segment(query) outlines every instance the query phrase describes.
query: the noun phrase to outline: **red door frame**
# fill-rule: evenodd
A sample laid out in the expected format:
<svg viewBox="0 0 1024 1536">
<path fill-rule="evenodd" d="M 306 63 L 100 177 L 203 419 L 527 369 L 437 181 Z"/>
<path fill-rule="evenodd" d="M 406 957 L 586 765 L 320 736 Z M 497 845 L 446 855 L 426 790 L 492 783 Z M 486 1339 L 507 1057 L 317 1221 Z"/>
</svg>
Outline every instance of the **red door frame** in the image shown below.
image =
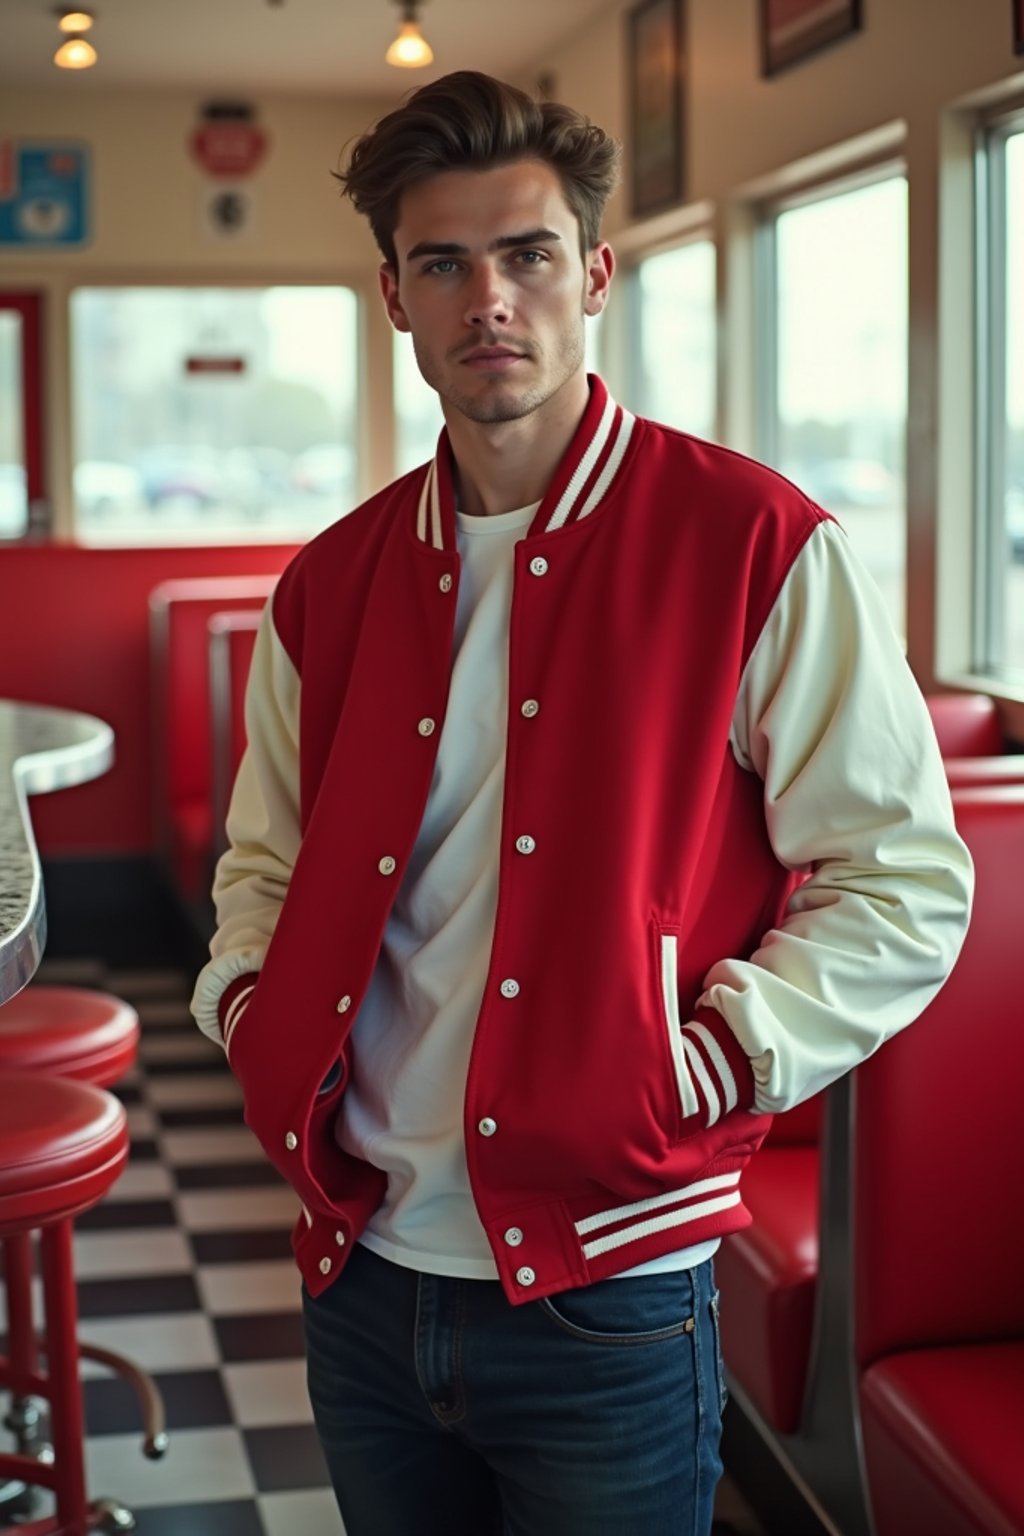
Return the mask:
<svg viewBox="0 0 1024 1536">
<path fill-rule="evenodd" d="M 0 291 L 0 310 L 13 311 L 21 315 L 22 325 L 21 375 L 26 488 L 29 506 L 46 501 L 45 464 L 43 426 L 42 295 L 37 293 Z"/>
</svg>

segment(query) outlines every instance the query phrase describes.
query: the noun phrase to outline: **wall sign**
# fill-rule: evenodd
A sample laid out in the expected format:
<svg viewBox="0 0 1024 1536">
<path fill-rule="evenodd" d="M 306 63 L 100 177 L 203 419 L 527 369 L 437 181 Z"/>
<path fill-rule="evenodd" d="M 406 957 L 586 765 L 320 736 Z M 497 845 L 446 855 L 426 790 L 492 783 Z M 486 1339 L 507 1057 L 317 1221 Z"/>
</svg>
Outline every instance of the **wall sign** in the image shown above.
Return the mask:
<svg viewBox="0 0 1024 1536">
<path fill-rule="evenodd" d="M 233 179 L 250 174 L 263 159 L 267 148 L 266 136 L 258 126 L 251 122 L 226 120 L 207 122 L 193 133 L 190 141 L 193 156 L 208 175 Z"/>
<path fill-rule="evenodd" d="M 90 237 L 89 178 L 89 151 L 84 145 L 69 143 L 44 143 L 0 140 L 0 246 L 61 247 L 84 244 Z"/>
</svg>

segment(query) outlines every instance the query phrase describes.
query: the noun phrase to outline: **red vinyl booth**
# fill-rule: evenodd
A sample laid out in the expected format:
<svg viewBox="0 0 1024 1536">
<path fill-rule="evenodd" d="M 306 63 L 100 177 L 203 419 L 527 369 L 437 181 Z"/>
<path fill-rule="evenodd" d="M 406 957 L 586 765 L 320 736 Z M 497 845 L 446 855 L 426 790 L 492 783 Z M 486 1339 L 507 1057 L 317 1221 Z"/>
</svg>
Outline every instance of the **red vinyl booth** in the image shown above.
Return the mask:
<svg viewBox="0 0 1024 1536">
<path fill-rule="evenodd" d="M 855 1336 L 862 1432 L 876 1536 L 1019 1536 L 1024 1530 L 1024 1477 L 1021 1470 L 1021 1431 L 1024 1424 L 1024 1227 L 1019 1196 L 1024 1183 L 1024 1138 L 1020 1133 L 1024 1000 L 1019 959 L 1024 932 L 1024 786 L 967 790 L 953 794 L 958 825 L 975 859 L 977 888 L 972 925 L 952 977 L 922 1017 L 857 1071 L 853 1085 L 852 1234 Z"/>
<path fill-rule="evenodd" d="M 751 1226 L 726 1238 L 716 1257 L 716 1277 L 722 1296 L 722 1344 L 725 1363 L 768 1424 L 777 1431 L 790 1434 L 798 1429 L 807 1378 L 819 1260 L 819 1144 L 822 1098 L 821 1094 L 775 1119 L 769 1136 L 743 1175 L 743 1198 L 754 1219 Z"/>
<path fill-rule="evenodd" d="M 927 695 L 926 701 L 943 759 L 1000 756 L 1004 751 L 1004 739 L 997 709 L 993 699 L 986 695 L 964 693 Z"/>
<path fill-rule="evenodd" d="M 163 582 L 150 596 L 150 626 L 153 673 L 154 725 L 154 781 L 159 845 L 178 888 L 187 901 L 200 900 L 207 892 L 214 845 L 211 718 L 208 621 L 218 612 L 262 607 L 278 579 L 275 575 L 229 578 L 201 578 Z"/>
<path fill-rule="evenodd" d="M 1024 783 L 1024 753 L 1007 753 L 995 702 L 987 696 L 972 694 L 931 695 L 926 699 L 943 756 L 948 781 L 952 789 Z"/>
</svg>

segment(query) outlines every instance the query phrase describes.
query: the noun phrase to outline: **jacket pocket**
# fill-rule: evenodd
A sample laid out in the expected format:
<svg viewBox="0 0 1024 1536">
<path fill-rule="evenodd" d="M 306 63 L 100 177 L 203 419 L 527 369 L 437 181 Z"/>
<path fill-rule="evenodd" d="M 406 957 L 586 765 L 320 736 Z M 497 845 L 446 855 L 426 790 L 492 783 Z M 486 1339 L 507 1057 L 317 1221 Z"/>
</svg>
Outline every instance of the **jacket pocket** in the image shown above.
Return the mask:
<svg viewBox="0 0 1024 1536">
<path fill-rule="evenodd" d="M 663 1021 L 666 1030 L 680 1112 L 684 1123 L 700 1112 L 700 1103 L 687 1060 L 679 1008 L 678 987 L 678 936 L 674 933 L 659 931 L 659 974 Z"/>
</svg>

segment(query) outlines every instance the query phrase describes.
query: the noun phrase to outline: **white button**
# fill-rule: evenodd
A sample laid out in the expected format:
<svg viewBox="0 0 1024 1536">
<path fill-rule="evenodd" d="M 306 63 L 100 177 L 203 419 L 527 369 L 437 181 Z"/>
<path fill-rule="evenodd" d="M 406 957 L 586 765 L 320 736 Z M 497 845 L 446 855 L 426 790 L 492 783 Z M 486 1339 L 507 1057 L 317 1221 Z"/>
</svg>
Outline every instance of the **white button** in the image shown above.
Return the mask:
<svg viewBox="0 0 1024 1536">
<path fill-rule="evenodd" d="M 345 1013 L 351 1006 L 352 1001 L 351 996 L 346 994 L 337 1001 L 336 1010 L 339 1013 Z"/>
<path fill-rule="evenodd" d="M 346 1241 L 346 1237 L 344 1231 L 338 1230 L 335 1234 L 335 1239 L 338 1246 L 343 1247 Z"/>
<path fill-rule="evenodd" d="M 539 711 L 540 706 L 537 700 L 533 699 L 526 699 L 521 706 L 521 712 L 524 717 L 529 718 L 535 717 Z"/>
<path fill-rule="evenodd" d="M 535 841 L 530 835 L 523 835 L 518 838 L 516 842 L 516 848 L 522 854 L 529 854 L 533 852 L 536 846 Z"/>
<path fill-rule="evenodd" d="M 537 556 L 532 559 L 529 566 L 530 572 L 536 576 L 543 576 L 548 570 L 548 562 L 543 556 Z"/>
<path fill-rule="evenodd" d="M 332 1265 L 332 1261 L 329 1257 L 325 1257 L 320 1260 L 319 1267 L 322 1274 L 326 1275 L 331 1271 Z"/>
<path fill-rule="evenodd" d="M 394 858 L 390 856 L 384 856 L 379 861 L 378 866 L 379 872 L 385 875 L 390 875 L 396 870 L 396 862 Z"/>
<path fill-rule="evenodd" d="M 520 986 L 518 982 L 512 978 L 508 978 L 501 983 L 500 990 L 502 995 L 507 998 L 514 998 L 519 994 Z"/>
<path fill-rule="evenodd" d="M 419 721 L 417 729 L 420 735 L 424 737 L 428 737 L 433 734 L 435 727 L 435 721 L 431 718 L 425 717 Z"/>
<path fill-rule="evenodd" d="M 446 572 L 440 577 L 439 586 L 441 592 L 448 593 L 452 587 L 452 576 Z"/>
<path fill-rule="evenodd" d="M 522 1230 L 517 1227 L 511 1227 L 504 1232 L 504 1241 L 510 1246 L 519 1246 L 523 1240 L 523 1235 Z"/>
<path fill-rule="evenodd" d="M 485 1117 L 478 1122 L 478 1131 L 483 1135 L 489 1137 L 494 1135 L 497 1129 L 497 1123 L 493 1118 Z"/>
<path fill-rule="evenodd" d="M 523 1266 L 516 1271 L 516 1278 L 519 1284 L 525 1287 L 533 1284 L 537 1278 L 535 1272 L 530 1266 Z"/>
<path fill-rule="evenodd" d="M 295 1150 L 298 1145 L 298 1139 L 295 1133 L 289 1131 L 285 1137 L 285 1145 L 288 1150 Z"/>
</svg>

